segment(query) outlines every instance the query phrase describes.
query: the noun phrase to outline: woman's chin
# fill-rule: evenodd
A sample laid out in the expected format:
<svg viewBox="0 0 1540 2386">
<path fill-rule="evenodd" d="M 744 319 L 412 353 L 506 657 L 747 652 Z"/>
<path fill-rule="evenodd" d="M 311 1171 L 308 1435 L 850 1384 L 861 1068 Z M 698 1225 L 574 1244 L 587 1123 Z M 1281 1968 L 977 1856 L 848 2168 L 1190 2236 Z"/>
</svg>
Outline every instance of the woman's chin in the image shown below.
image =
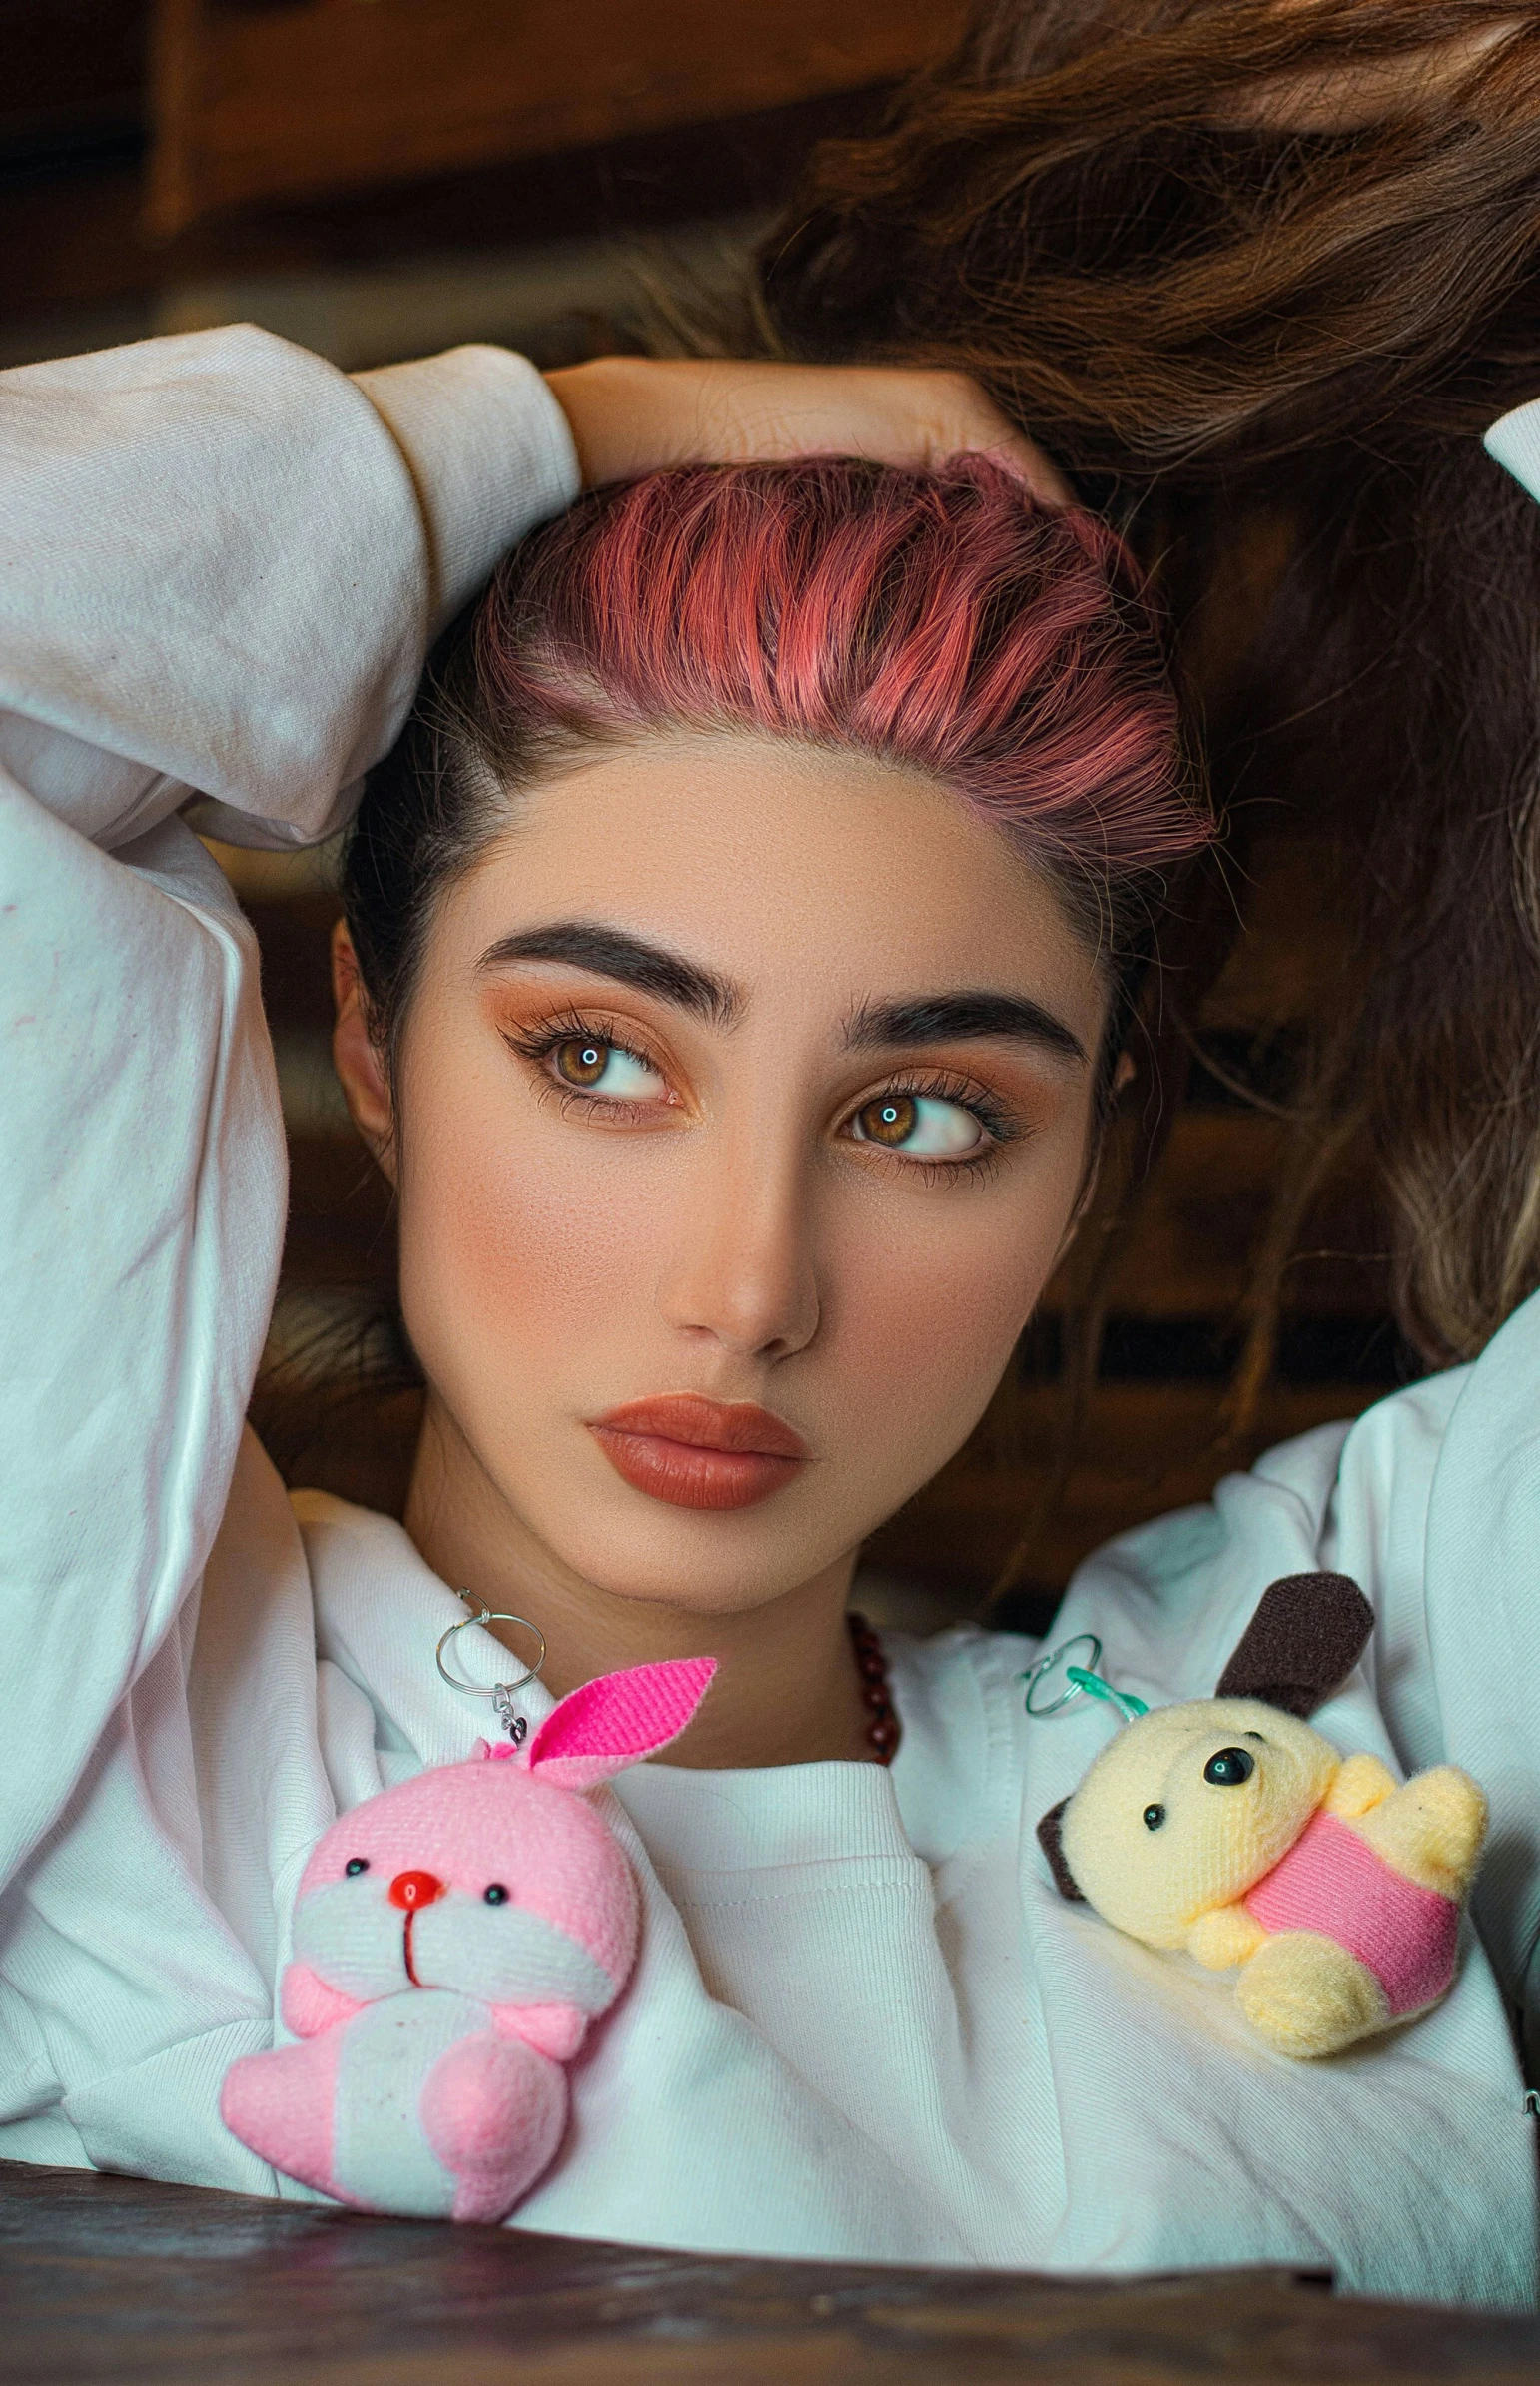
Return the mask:
<svg viewBox="0 0 1540 2386">
<path fill-rule="evenodd" d="M 824 1573 L 863 1537 L 858 1530 L 843 1535 L 836 1524 L 789 1511 L 774 1498 L 739 1508 L 686 1506 L 652 1498 L 615 1479 L 614 1490 L 572 1499 L 553 1515 L 549 1544 L 564 1569 L 604 1596 L 686 1610 L 703 1615 L 744 1613 L 770 1603 Z"/>
</svg>

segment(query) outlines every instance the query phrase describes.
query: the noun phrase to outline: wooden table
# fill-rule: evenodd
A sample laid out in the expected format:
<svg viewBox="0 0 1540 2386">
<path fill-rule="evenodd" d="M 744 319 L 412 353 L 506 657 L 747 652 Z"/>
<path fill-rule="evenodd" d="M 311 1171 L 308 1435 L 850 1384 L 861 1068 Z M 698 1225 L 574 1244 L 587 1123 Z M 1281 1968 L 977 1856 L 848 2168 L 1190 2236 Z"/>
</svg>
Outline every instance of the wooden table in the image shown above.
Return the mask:
<svg viewBox="0 0 1540 2386">
<path fill-rule="evenodd" d="M 1540 2319 L 1479 2317 L 1331 2297 L 1320 2281 L 1252 2271 L 1123 2285 L 1053 2281 L 1018 2275 L 696 2257 L 470 2227 L 370 2220 L 339 2212 L 86 2173 L 0 2164 L 0 2383 L 18 2386 L 89 2386 L 92 2381 L 198 2386 L 1153 2386 L 1244 2380 L 1245 2386 L 1458 2380 L 1465 2386 L 1540 2379 Z"/>
</svg>

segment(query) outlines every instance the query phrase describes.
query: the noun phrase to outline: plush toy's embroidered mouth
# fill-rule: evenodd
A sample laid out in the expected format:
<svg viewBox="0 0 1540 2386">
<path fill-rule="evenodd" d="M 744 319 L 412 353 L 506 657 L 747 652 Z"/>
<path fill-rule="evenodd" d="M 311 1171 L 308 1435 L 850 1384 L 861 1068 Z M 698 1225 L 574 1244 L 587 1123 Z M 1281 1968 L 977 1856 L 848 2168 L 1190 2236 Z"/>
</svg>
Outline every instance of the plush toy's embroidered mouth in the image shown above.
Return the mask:
<svg viewBox="0 0 1540 2386">
<path fill-rule="evenodd" d="M 414 1970 L 412 1946 L 412 1928 L 418 1912 L 445 1894 L 445 1885 L 430 1873 L 409 1870 L 396 1876 L 387 1893 L 389 1903 L 404 1912 L 403 1939 L 403 1961 L 407 1979 L 413 1987 L 422 1987 Z"/>
</svg>

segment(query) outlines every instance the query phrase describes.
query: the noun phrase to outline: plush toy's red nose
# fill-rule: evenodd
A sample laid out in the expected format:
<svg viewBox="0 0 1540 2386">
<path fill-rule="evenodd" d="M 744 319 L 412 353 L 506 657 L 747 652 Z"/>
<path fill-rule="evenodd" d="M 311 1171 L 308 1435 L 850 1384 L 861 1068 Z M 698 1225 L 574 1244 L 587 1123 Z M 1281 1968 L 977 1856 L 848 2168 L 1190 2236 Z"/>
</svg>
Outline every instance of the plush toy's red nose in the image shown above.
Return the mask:
<svg viewBox="0 0 1540 2386">
<path fill-rule="evenodd" d="M 433 1903 L 445 1893 L 444 1886 L 436 1877 L 424 1871 L 407 1871 L 396 1876 L 390 1884 L 388 1898 L 392 1905 L 409 1913 Z"/>
</svg>

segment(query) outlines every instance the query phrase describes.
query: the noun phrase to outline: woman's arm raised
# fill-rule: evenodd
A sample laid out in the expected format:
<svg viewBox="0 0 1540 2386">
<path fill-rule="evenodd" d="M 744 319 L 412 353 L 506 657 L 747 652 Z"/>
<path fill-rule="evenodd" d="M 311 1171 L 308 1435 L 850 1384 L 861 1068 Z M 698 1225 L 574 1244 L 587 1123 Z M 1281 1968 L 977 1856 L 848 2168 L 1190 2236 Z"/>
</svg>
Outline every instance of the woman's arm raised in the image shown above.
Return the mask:
<svg viewBox="0 0 1540 2386">
<path fill-rule="evenodd" d="M 6 1656 L 0 1687 L 7 1797 L 0 1809 L 0 1881 L 11 1874 L 60 1814 L 110 1715 L 149 1662 L 200 1576 L 222 1515 L 281 1251 L 286 1202 L 284 1142 L 250 934 L 219 872 L 175 813 L 197 792 L 218 804 L 223 829 L 268 843 L 320 837 L 345 811 L 348 785 L 388 742 L 412 693 L 435 612 L 466 597 L 509 541 L 576 487 L 566 423 L 533 369 L 498 352 L 468 351 L 357 387 L 323 363 L 261 333 L 239 329 L 0 375 L 0 1081 L 6 1092 L 0 1155 L 0 1576 Z"/>
<path fill-rule="evenodd" d="M 244 834 L 297 844 L 325 836 L 347 807 L 344 791 L 388 744 L 413 692 L 433 620 L 467 598 L 509 542 L 576 492 L 577 469 L 564 419 L 533 368 L 504 352 L 477 348 L 351 382 L 322 361 L 254 329 L 238 327 L 0 375 L 0 760 L 87 834 L 117 845 L 200 793 L 253 824 Z"/>
<path fill-rule="evenodd" d="M 605 357 L 548 377 L 572 428 L 585 484 L 624 479 L 648 470 L 703 461 L 738 461 L 822 453 L 852 455 L 907 468 L 933 468 L 961 452 L 987 452 L 1018 473 L 1040 502 L 1066 504 L 1072 492 L 1053 464 L 963 373 L 945 370 L 877 367 L 817 367 L 762 361 L 684 361 Z"/>
<path fill-rule="evenodd" d="M 484 346 L 348 380 L 321 360 L 248 326 L 0 373 L 0 763 L 86 834 L 116 846 L 198 795 L 220 807 L 214 824 L 239 842 L 316 842 L 347 816 L 350 786 L 389 743 L 413 692 L 427 643 L 521 534 L 589 481 L 627 476 L 671 463 L 824 450 L 923 465 L 968 448 L 996 451 L 1052 502 L 1068 493 L 1051 466 L 960 374 L 608 358 L 542 380 L 522 358 Z"/>
</svg>

